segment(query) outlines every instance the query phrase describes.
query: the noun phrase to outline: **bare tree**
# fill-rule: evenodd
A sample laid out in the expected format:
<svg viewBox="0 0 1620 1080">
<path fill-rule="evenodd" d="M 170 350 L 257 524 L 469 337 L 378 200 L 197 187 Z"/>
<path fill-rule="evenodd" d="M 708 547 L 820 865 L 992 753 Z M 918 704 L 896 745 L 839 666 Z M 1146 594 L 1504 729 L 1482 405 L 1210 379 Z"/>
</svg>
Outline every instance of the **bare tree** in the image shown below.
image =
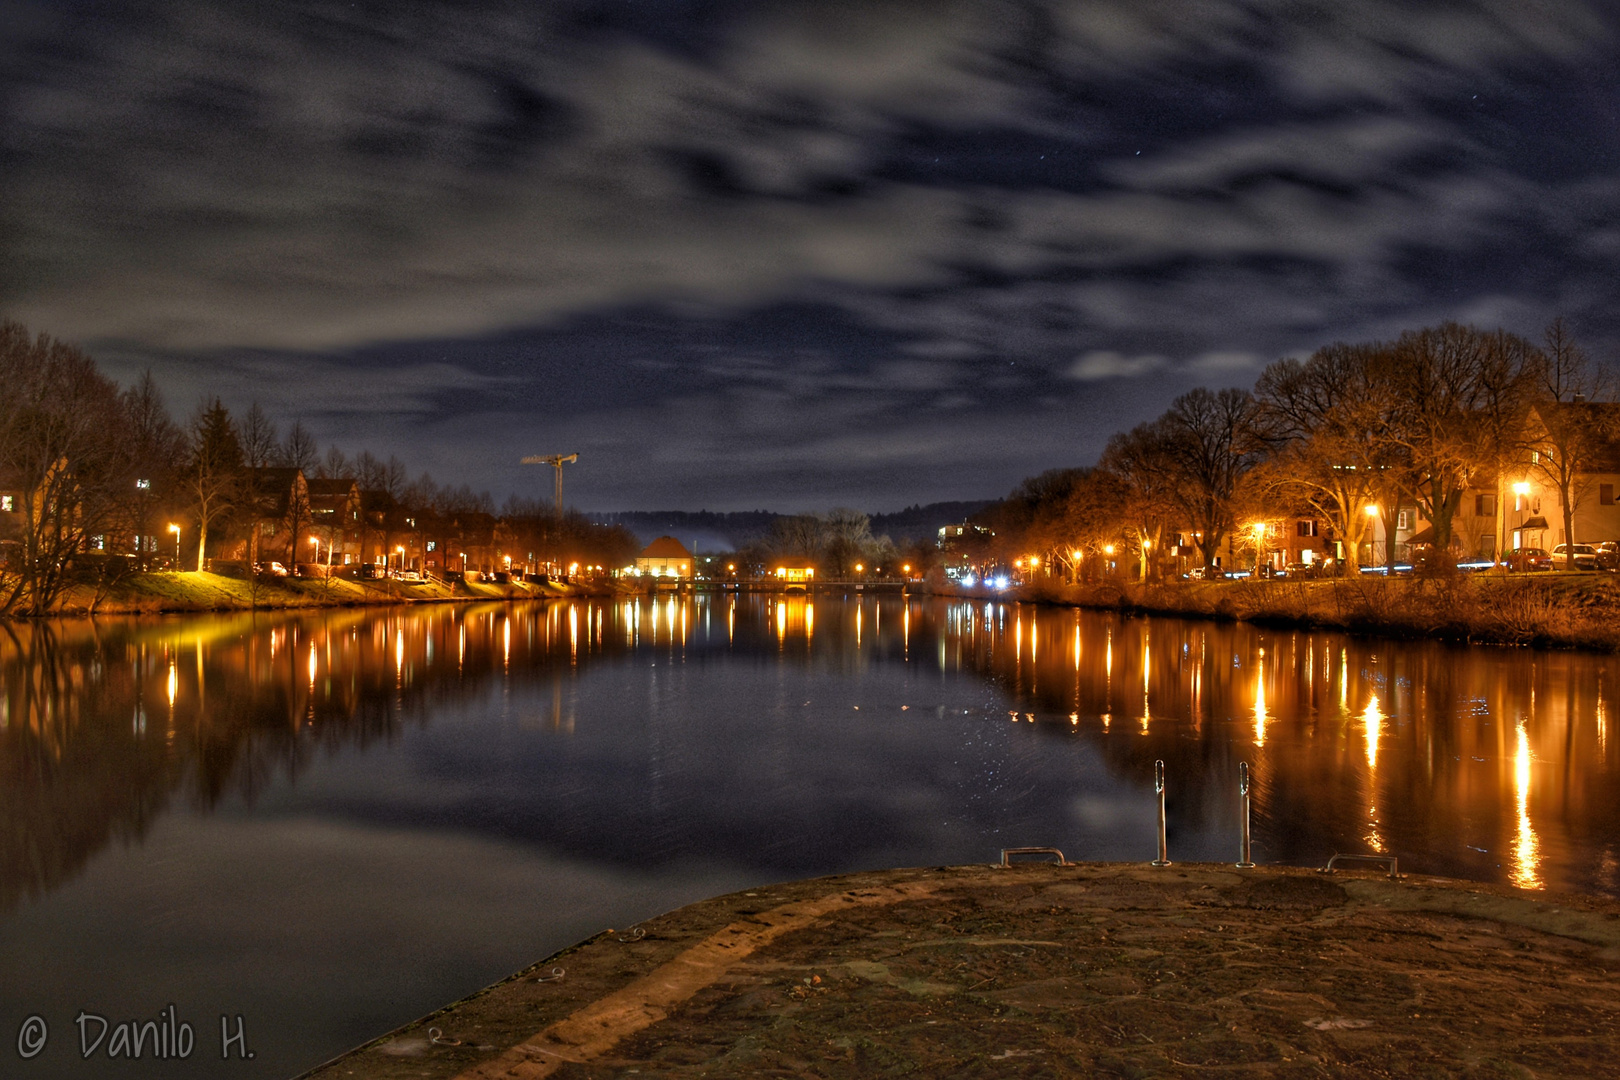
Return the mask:
<svg viewBox="0 0 1620 1080">
<path fill-rule="evenodd" d="M 316 440 L 300 421 L 294 421 L 279 449 L 278 462 L 281 467 L 298 469 L 308 475 L 312 473 L 318 460 L 318 452 Z"/>
<path fill-rule="evenodd" d="M 1192 525 L 1206 568 L 1213 568 L 1219 547 L 1233 526 L 1233 501 L 1240 480 L 1262 457 L 1260 445 L 1253 440 L 1254 400 L 1248 391 L 1230 388 L 1215 392 L 1200 387 L 1178 397 L 1161 419 L 1165 451 L 1174 471 L 1170 498 L 1185 521 Z"/>
<path fill-rule="evenodd" d="M 133 481 L 124 485 L 119 500 L 122 520 L 134 537 L 138 565 L 144 566 L 148 555 L 156 550 L 158 511 L 177 498 L 178 478 L 184 467 L 187 449 L 185 435 L 171 420 L 151 373 L 147 370 L 138 383 L 122 396 L 129 423 L 130 450 Z"/>
<path fill-rule="evenodd" d="M 353 471 L 353 465 L 343 451 L 334 444 L 329 446 L 325 454 L 317 465 L 317 473 L 321 478 L 330 479 L 340 479 L 350 476 Z"/>
<path fill-rule="evenodd" d="M 240 426 L 240 440 L 244 466 L 256 470 L 275 466 L 280 456 L 279 436 L 275 424 L 258 403 L 254 401 L 245 415 Z"/>
<path fill-rule="evenodd" d="M 1451 546 L 1453 519 L 1468 488 L 1496 472 L 1508 457 L 1531 385 L 1537 350 L 1522 339 L 1502 332 L 1488 333 L 1452 322 L 1437 328 L 1406 332 L 1385 355 L 1381 377 L 1387 380 L 1399 407 L 1389 435 L 1402 449 L 1404 487 L 1433 525 L 1435 550 L 1445 553 Z"/>
<path fill-rule="evenodd" d="M 1179 474 L 1178 461 L 1172 450 L 1172 437 L 1163 419 L 1152 423 L 1139 424 L 1129 432 L 1113 435 L 1100 458 L 1100 467 L 1116 480 L 1121 497 L 1114 508 L 1118 516 L 1129 519 L 1129 528 L 1134 532 L 1142 580 L 1155 580 L 1161 576 L 1166 523 L 1175 517 L 1177 509 L 1176 494 Z"/>
<path fill-rule="evenodd" d="M 1543 349 L 1534 370 L 1535 403 L 1531 408 L 1521 453 L 1530 459 L 1530 467 L 1558 494 L 1566 556 L 1563 569 L 1576 569 L 1572 551 L 1577 539 L 1574 527 L 1575 511 L 1588 493 L 1586 479 L 1596 459 L 1607 453 L 1610 443 L 1618 436 L 1615 405 L 1598 400 L 1613 392 L 1612 375 L 1593 362 L 1574 340 L 1560 317 L 1545 330 Z"/>
<path fill-rule="evenodd" d="M 272 490 L 265 470 L 275 467 L 280 458 L 281 448 L 276 425 L 258 403 L 253 402 L 240 425 L 240 441 L 245 469 L 240 502 L 248 537 L 246 555 L 249 568 L 256 567 L 260 560 L 260 539 L 264 522 L 274 516 L 280 504 L 278 492 Z"/>
<path fill-rule="evenodd" d="M 1368 509 L 1386 505 L 1397 490 L 1401 449 L 1388 437 L 1397 412 L 1397 397 L 1385 377 L 1381 346 L 1333 344 L 1318 350 L 1305 362 L 1285 358 L 1265 368 L 1257 382 L 1255 432 L 1267 445 L 1274 459 L 1265 476 L 1269 489 L 1286 500 L 1299 504 L 1327 522 L 1342 542 L 1344 559 L 1353 571 L 1360 564 L 1359 541 L 1369 519 Z"/>
<path fill-rule="evenodd" d="M 0 463 L 20 492 L 18 550 L 0 598 L 0 611 L 20 610 L 36 614 L 48 611 L 66 584 L 70 558 L 113 519 L 124 484 L 131 483 L 128 412 L 116 386 L 98 373 L 92 360 L 79 349 L 42 334 L 31 339 L 22 324 L 0 321 L 0 382 L 7 390 L 0 398 Z"/>
</svg>

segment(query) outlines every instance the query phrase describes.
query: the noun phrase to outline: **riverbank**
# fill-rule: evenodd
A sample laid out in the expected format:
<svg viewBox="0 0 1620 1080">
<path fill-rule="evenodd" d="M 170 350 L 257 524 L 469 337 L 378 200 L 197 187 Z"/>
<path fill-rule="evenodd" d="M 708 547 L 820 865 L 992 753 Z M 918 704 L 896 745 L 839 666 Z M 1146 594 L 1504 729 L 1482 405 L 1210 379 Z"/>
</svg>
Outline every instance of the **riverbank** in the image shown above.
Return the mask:
<svg viewBox="0 0 1620 1080">
<path fill-rule="evenodd" d="M 51 614 L 55 616 L 112 615 L 310 608 L 407 603 L 537 599 L 613 594 L 612 586 L 567 585 L 558 583 L 408 582 L 396 580 L 357 580 L 345 578 L 242 578 L 211 573 L 186 571 L 132 574 L 110 586 L 74 585 L 62 595 Z"/>
<path fill-rule="evenodd" d="M 982 590 L 940 590 L 940 594 L 1119 610 L 1133 613 L 1244 621 L 1270 625 L 1329 629 L 1404 638 L 1431 638 L 1478 643 L 1620 651 L 1620 576 L 1600 572 L 1523 574 L 1460 574 L 1442 578 L 1364 576 L 1352 579 L 1179 582 L 1160 584 L 1114 583 L 1041 583 L 1001 592 Z"/>
<path fill-rule="evenodd" d="M 636 1074 L 670 1077 L 1052 1075 L 1193 1077 L 1215 1069 L 1251 1076 L 1589 1077 L 1616 1074 L 1611 1033 L 1620 1010 L 1620 904 L 1438 879 L 1207 865 L 1035 864 L 884 871 L 765 887 L 690 905 L 626 931 L 608 930 L 305 1075 L 312 1078 L 480 1080 Z"/>
</svg>

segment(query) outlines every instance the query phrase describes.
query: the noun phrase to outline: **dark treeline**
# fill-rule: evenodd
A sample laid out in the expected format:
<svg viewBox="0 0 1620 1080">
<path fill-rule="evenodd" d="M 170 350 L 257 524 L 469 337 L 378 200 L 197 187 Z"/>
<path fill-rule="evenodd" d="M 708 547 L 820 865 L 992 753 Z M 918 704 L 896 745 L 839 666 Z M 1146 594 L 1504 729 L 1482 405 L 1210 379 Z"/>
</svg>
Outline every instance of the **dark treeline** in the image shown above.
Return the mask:
<svg viewBox="0 0 1620 1080">
<path fill-rule="evenodd" d="M 1500 506 L 1509 485 L 1549 500 L 1547 529 L 1571 543 L 1615 537 L 1578 537 L 1576 515 L 1598 501 L 1594 475 L 1615 472 L 1620 407 L 1604 400 L 1613 390 L 1610 372 L 1578 348 L 1561 319 L 1548 327 L 1540 342 L 1454 323 L 1404 333 L 1395 341 L 1328 345 L 1305 359 L 1281 359 L 1264 369 L 1252 389 L 1195 389 L 1177 398 L 1163 415 L 1112 437 L 1096 467 L 1055 469 L 1026 480 L 1003 501 L 979 515 L 961 545 L 968 561 L 1008 564 L 1036 554 L 1046 573 L 1079 579 L 1129 569 L 1144 580 L 1158 580 L 1187 566 L 1262 560 L 1279 520 L 1320 524 L 1322 541 L 1342 571 L 1355 571 L 1370 554 L 1389 559 L 1397 511 L 1410 509 L 1428 551 L 1499 558 Z"/>
<path fill-rule="evenodd" d="M 81 349 L 3 320 L 0 334 L 0 465 L 0 613 L 46 613 L 74 577 L 89 566 L 139 568 L 158 563 L 203 570 L 213 556 L 255 565 L 262 561 L 339 563 L 389 560 L 442 569 L 620 567 L 633 557 L 637 544 L 627 530 L 593 525 L 578 515 L 558 516 L 549 504 L 514 498 L 498 510 L 487 492 L 438 484 L 426 473 L 412 477 L 404 461 L 363 451 L 352 457 L 336 445 L 323 451 L 299 421 L 283 431 L 256 403 L 238 417 L 217 398 L 201 402 L 183 424 L 173 420 L 149 372 L 132 388 L 119 389 Z"/>
</svg>

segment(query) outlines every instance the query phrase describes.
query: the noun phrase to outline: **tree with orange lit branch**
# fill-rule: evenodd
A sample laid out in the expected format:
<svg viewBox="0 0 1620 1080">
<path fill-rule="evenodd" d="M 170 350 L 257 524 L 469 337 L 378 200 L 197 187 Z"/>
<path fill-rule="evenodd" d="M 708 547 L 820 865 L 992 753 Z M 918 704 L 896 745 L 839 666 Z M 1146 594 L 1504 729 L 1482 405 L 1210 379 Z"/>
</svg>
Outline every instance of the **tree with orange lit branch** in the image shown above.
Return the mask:
<svg viewBox="0 0 1620 1080">
<path fill-rule="evenodd" d="M 1280 509 L 1321 518 L 1341 542 L 1342 558 L 1352 573 L 1360 566 L 1359 543 L 1368 526 L 1367 507 L 1393 503 L 1397 493 L 1397 467 L 1402 459 L 1400 448 L 1387 436 L 1395 419 L 1396 403 L 1391 386 L 1380 375 L 1378 346 L 1336 344 L 1318 350 L 1306 360 L 1282 359 L 1265 368 L 1256 384 L 1255 435 L 1269 447 L 1270 457 L 1254 477 L 1265 498 Z"/>
<path fill-rule="evenodd" d="M 67 585 L 71 560 L 93 535 L 104 534 L 119 507 L 124 485 L 134 486 L 128 402 L 82 350 L 42 334 L 32 338 L 20 323 L 0 321 L 0 384 L 6 388 L 0 399 L 0 468 L 16 498 L 17 535 L 0 583 L 0 613 L 44 614 Z"/>
</svg>

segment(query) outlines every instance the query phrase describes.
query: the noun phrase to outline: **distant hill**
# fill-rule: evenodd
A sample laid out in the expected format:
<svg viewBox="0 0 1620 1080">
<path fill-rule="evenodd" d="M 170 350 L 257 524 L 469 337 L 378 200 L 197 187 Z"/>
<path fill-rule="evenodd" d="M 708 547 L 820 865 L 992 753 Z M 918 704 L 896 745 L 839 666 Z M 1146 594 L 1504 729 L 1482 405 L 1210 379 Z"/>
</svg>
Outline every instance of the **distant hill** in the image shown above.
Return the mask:
<svg viewBox="0 0 1620 1080">
<path fill-rule="evenodd" d="M 960 523 L 968 517 L 992 505 L 994 500 L 936 502 L 925 505 L 915 505 L 896 512 L 871 516 L 871 532 L 877 536 L 887 535 L 897 543 L 907 540 L 937 539 L 939 528 L 947 524 Z"/>
<path fill-rule="evenodd" d="M 768 535 L 776 519 L 786 515 L 764 510 L 739 512 L 639 511 L 588 514 L 592 521 L 625 526 L 645 544 L 660 536 L 673 535 L 693 551 L 721 551 L 741 548 Z M 934 539 L 941 526 L 958 522 L 992 504 L 990 500 L 944 502 L 912 506 L 897 512 L 871 515 L 871 532 L 877 536 L 888 535 L 897 543 L 909 540 Z"/>
<path fill-rule="evenodd" d="M 780 515 L 770 511 L 757 510 L 741 512 L 634 511 L 588 515 L 594 521 L 625 526 L 645 545 L 660 536 L 675 536 L 692 551 L 715 551 L 734 550 L 764 537 Z"/>
</svg>

